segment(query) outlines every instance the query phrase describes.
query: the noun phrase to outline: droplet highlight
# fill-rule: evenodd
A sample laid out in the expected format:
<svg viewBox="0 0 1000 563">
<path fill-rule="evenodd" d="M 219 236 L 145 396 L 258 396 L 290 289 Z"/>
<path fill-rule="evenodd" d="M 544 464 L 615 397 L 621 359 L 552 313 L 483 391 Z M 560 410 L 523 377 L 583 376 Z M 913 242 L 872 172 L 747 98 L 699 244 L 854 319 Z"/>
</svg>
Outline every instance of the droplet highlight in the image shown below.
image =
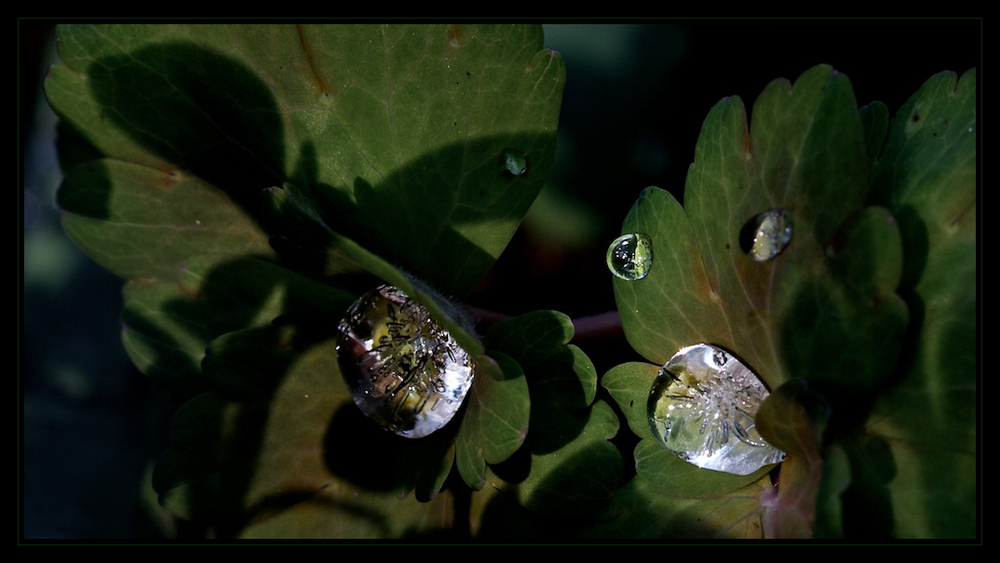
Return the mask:
<svg viewBox="0 0 1000 563">
<path fill-rule="evenodd" d="M 609 247 L 607 254 L 607 265 L 611 272 L 620 279 L 633 281 L 645 278 L 651 269 L 653 257 L 652 250 L 652 240 L 644 234 L 633 233 L 623 235 L 615 239 Z"/>
<path fill-rule="evenodd" d="M 418 438 L 426 436 L 446 425 L 458 411 L 475 377 L 475 363 L 449 333 L 438 324 L 424 307 L 394 286 L 383 285 L 366 293 L 349 308 L 338 326 L 337 348 L 341 371 L 356 404 L 364 414 L 387 430 L 406 438 Z"/>
<path fill-rule="evenodd" d="M 755 417 L 760 404 L 769 395 L 767 390 L 756 374 L 728 351 L 708 344 L 696 344 L 680 350 L 662 367 L 652 387 L 648 405 L 650 428 L 666 448 L 686 461 L 702 468 L 740 475 L 748 475 L 766 466 L 783 461 L 785 454 L 765 441 L 756 430 Z"/>
<path fill-rule="evenodd" d="M 501 172 L 506 176 L 512 177 L 524 175 L 527 171 L 527 158 L 523 153 L 510 149 L 506 149 L 501 156 Z"/>
<path fill-rule="evenodd" d="M 759 214 L 754 217 L 747 222 L 741 232 L 741 247 L 754 260 L 760 262 L 771 260 L 783 251 L 791 241 L 793 231 L 791 219 L 784 209 L 772 209 Z"/>
</svg>

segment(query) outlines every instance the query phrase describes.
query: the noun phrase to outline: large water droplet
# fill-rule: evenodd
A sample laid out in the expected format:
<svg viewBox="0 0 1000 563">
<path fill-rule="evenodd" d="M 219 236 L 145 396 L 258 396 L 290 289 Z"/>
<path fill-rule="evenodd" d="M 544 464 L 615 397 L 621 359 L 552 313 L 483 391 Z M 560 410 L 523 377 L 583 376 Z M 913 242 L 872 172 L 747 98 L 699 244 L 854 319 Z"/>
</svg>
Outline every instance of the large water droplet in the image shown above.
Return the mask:
<svg viewBox="0 0 1000 563">
<path fill-rule="evenodd" d="M 433 319 L 425 308 L 394 286 L 382 285 L 364 295 L 350 307 L 338 327 L 338 351 L 341 370 L 356 404 L 366 415 L 386 429 L 404 437 L 415 438 L 426 436 L 447 424 L 459 409 L 475 377 L 475 364 L 449 333 Z"/>
<path fill-rule="evenodd" d="M 740 475 L 748 475 L 767 465 L 784 460 L 784 453 L 768 444 L 756 430 L 755 417 L 759 406 L 769 393 L 751 370 L 729 352 L 709 344 L 697 344 L 681 349 L 662 368 L 652 388 L 648 406 L 650 426 L 663 445 L 683 459 L 699 467 Z"/>
<path fill-rule="evenodd" d="M 519 176 L 527 172 L 527 160 L 525 155 L 518 151 L 511 149 L 506 149 L 501 156 L 501 172 L 507 176 Z"/>
<path fill-rule="evenodd" d="M 792 222 L 786 211 L 782 209 L 772 209 L 759 214 L 748 221 L 741 232 L 741 246 L 754 260 L 762 262 L 772 259 L 784 250 L 792 238 Z"/>
<path fill-rule="evenodd" d="M 607 254 L 607 264 L 612 273 L 619 278 L 630 281 L 642 279 L 648 274 L 652 265 L 652 243 L 650 238 L 643 234 L 625 234 L 614 240 L 609 247 Z"/>
</svg>

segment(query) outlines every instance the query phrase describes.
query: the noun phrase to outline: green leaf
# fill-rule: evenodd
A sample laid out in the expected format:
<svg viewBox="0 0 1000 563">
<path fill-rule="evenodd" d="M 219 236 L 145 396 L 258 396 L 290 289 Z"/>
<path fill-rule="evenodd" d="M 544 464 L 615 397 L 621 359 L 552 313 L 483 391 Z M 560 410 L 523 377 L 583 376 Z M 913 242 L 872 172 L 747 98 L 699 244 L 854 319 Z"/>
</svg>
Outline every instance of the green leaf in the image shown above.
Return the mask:
<svg viewBox="0 0 1000 563">
<path fill-rule="evenodd" d="M 70 26 L 60 29 L 64 66 L 56 67 L 47 86 L 49 100 L 67 125 L 108 158 L 75 168 L 60 190 L 67 232 L 106 267 L 126 278 L 153 278 L 134 283 L 126 319 L 128 348 L 145 372 L 195 374 L 204 347 L 215 336 L 276 317 L 242 315 L 256 300 L 224 309 L 226 292 L 238 295 L 251 278 L 218 279 L 221 299 L 190 298 L 172 284 L 176 271 L 195 259 L 217 279 L 230 271 L 225 262 L 250 254 L 274 260 L 273 244 L 287 268 L 328 283 L 341 311 L 351 302 L 342 296 L 361 293 L 381 281 L 393 284 L 424 305 L 476 361 L 482 374 L 502 378 L 460 312 L 442 292 L 463 292 L 476 283 L 502 249 L 543 182 L 554 148 L 554 131 L 563 79 L 562 60 L 541 49 L 540 28 L 428 26 Z M 513 146 L 527 155 L 529 170 L 515 177 L 501 172 L 502 158 Z"/>
<path fill-rule="evenodd" d="M 515 489 L 522 505 L 538 516 L 562 518 L 561 526 L 568 527 L 568 520 L 586 520 L 588 516 L 607 503 L 620 484 L 623 474 L 623 464 L 618 451 L 610 441 L 617 434 L 618 422 L 610 406 L 599 400 L 585 410 L 581 409 L 580 416 L 586 416 L 578 435 L 557 450 L 534 449 L 531 461 L 531 472 L 525 480 L 517 483 Z M 558 525 L 550 525 L 551 528 L 560 529 Z"/>
<path fill-rule="evenodd" d="M 284 317 L 271 325 L 229 333 L 213 341 L 203 366 L 206 378 L 216 384 L 213 390 L 186 402 L 177 413 L 171 447 L 154 469 L 154 484 L 167 507 L 181 515 L 222 526 L 223 535 L 276 533 L 303 511 L 321 510 L 315 528 L 369 533 L 379 521 L 420 522 L 429 509 L 421 505 L 437 496 L 453 463 L 452 443 L 455 428 L 416 441 L 390 434 L 360 414 L 341 376 L 335 350 L 334 327 L 314 319 Z M 393 526 L 383 532 L 403 533 Z M 286 524 L 261 524 L 272 519 Z"/>
<path fill-rule="evenodd" d="M 809 390 L 802 380 L 791 380 L 780 387 L 762 403 L 756 417 L 758 430 L 768 443 L 784 451 L 788 457 L 781 465 L 779 488 L 764 497 L 763 503 L 766 508 L 764 519 L 765 535 L 775 538 L 800 538 L 805 539 L 813 537 L 817 502 L 823 474 L 822 443 L 822 434 L 829 415 L 829 408 L 821 397 Z"/>
<path fill-rule="evenodd" d="M 166 503 L 182 513 L 216 520 L 228 536 L 275 507 L 300 507 L 302 489 L 284 489 L 277 459 L 315 450 L 320 442 L 300 425 L 331 426 L 330 437 L 349 437 L 344 444 L 325 444 L 332 457 L 314 469 L 315 483 L 334 475 L 336 495 L 406 495 L 433 503 L 456 457 L 466 479 L 482 478 L 479 463 L 503 461 L 523 442 L 528 422 L 528 390 L 517 363 L 499 355 L 507 373 L 485 351 L 465 314 L 451 300 L 469 291 L 491 267 L 544 183 L 555 149 L 555 132 L 565 72 L 560 56 L 542 49 L 541 26 L 447 25 L 294 26 L 290 25 L 83 25 L 59 27 L 61 59 L 46 81 L 46 95 L 61 119 L 67 176 L 59 194 L 66 232 L 104 267 L 127 279 L 124 342 L 142 371 L 166 378 L 188 395 L 211 389 L 179 413 L 179 424 L 195 430 L 205 422 L 201 437 L 192 432 L 193 454 L 177 443 L 156 471 Z M 422 304 L 476 361 L 478 376 L 461 422 L 420 442 L 396 441 L 363 418 L 346 395 L 314 412 L 309 419 L 279 405 L 286 381 L 315 378 L 301 387 L 319 394 L 318 368 L 337 358 L 329 345 L 321 345 L 356 296 L 380 283 L 391 283 Z M 247 425 L 211 424 L 236 418 Z M 332 370 L 333 385 L 342 386 L 338 370 Z M 372 447 L 391 453 L 369 455 Z"/>
<path fill-rule="evenodd" d="M 759 487 L 762 492 L 769 489 L 770 481 L 767 477 L 768 466 L 746 477 L 698 468 L 670 452 L 657 441 L 649 424 L 648 403 L 651 388 L 659 370 L 657 366 L 640 362 L 633 362 L 613 367 L 601 380 L 624 414 L 631 430 L 641 438 L 634 452 L 636 475 L 632 482 L 616 495 L 613 505 L 606 510 L 601 523 L 590 531 L 598 537 L 645 538 L 670 537 L 729 537 L 730 532 L 740 537 L 759 537 L 764 532 L 761 523 L 762 510 L 756 497 L 749 502 L 742 491 L 748 487 Z M 663 515 L 650 514 L 656 507 L 663 508 Z M 684 514 L 695 514 L 690 522 L 683 521 Z"/>
<path fill-rule="evenodd" d="M 509 355 L 516 360 L 525 372 L 531 399 L 529 448 L 532 453 L 550 452 L 562 447 L 579 436 L 589 416 L 588 410 L 595 400 L 597 377 L 593 364 L 581 349 L 569 343 L 575 331 L 570 317 L 555 311 L 536 311 L 496 323 L 483 337 L 490 349 Z"/>
<path fill-rule="evenodd" d="M 645 436 L 650 430 L 648 403 L 649 393 L 655 379 L 659 371 L 659 367 L 643 362 L 628 362 L 614 367 L 605 374 L 601 380 L 602 384 L 619 406 L 632 432 L 640 436 Z"/>
<path fill-rule="evenodd" d="M 200 367 L 212 390 L 185 404 L 178 414 L 178 438 L 156 468 L 155 483 L 164 496 L 166 506 L 183 515 L 230 523 L 230 535 L 263 512 L 279 511 L 282 518 L 294 518 L 285 511 L 317 510 L 300 504 L 315 502 L 311 495 L 286 493 L 287 467 L 313 467 L 316 459 L 299 459 L 317 449 L 322 451 L 321 463 L 313 469 L 317 480 L 324 479 L 355 496 L 371 497 L 377 505 L 384 494 L 402 499 L 414 490 L 416 499 L 430 503 L 440 492 L 454 460 L 462 477 L 479 488 L 485 482 L 487 465 L 506 461 L 523 443 L 528 425 L 528 390 L 518 364 L 502 353 L 494 352 L 505 380 L 495 380 L 488 374 L 478 375 L 463 411 L 449 426 L 424 439 L 410 440 L 390 434 L 372 423 L 355 407 L 341 377 L 334 347 L 335 326 L 325 316 L 297 315 L 280 317 L 269 325 L 231 332 L 213 340 Z M 620 477 L 621 463 L 615 449 L 608 441 L 617 426 L 611 411 L 605 411 L 599 456 L 607 468 L 617 469 L 609 481 L 590 478 L 607 492 Z M 592 367 L 574 346 L 569 348 L 571 374 L 578 386 L 589 380 L 591 398 L 596 380 Z M 558 455 L 567 456 L 594 440 L 593 433 Z M 337 503 L 326 516 L 337 519 L 340 509 Z M 593 466 L 569 466 L 578 471 L 593 471 Z M 308 411 L 296 412 L 312 397 Z M 324 436 L 317 436 L 315 428 L 326 428 Z M 556 474 L 563 475 L 569 470 L 561 466 Z M 416 515 L 427 509 L 413 508 Z"/>
<path fill-rule="evenodd" d="M 342 310 L 354 299 L 352 295 L 293 272 L 275 263 L 255 258 L 233 258 L 223 263 L 210 256 L 191 259 L 172 276 L 159 279 L 142 278 L 130 281 L 124 288 L 123 342 L 134 363 L 143 373 L 177 383 L 182 379 L 199 379 L 201 359 L 210 341 L 224 333 L 250 326 L 266 325 L 282 314 L 307 313 L 326 318 L 332 326 Z"/>
<path fill-rule="evenodd" d="M 538 537 L 571 537 L 603 507 L 621 484 L 624 469 L 618 449 L 609 441 L 616 435 L 619 424 L 614 413 L 606 403 L 596 399 L 597 376 L 593 364 L 580 348 L 569 344 L 573 336 L 573 323 L 566 315 L 553 311 L 536 311 L 495 323 L 483 337 L 493 356 L 514 359 L 523 369 L 531 404 L 528 435 L 518 451 L 500 463 L 493 463 L 485 470 L 482 489 L 474 494 L 472 511 L 479 528 L 474 531 L 479 539 L 504 539 Z"/>
<path fill-rule="evenodd" d="M 221 262 L 233 256 L 259 256 L 273 259 L 275 254 L 268 244 L 266 234 L 248 213 L 233 205 L 226 195 L 199 178 L 178 170 L 166 171 L 113 159 L 99 159 L 70 170 L 59 192 L 59 204 L 64 210 L 62 225 L 68 236 L 98 263 L 122 278 L 153 277 L 171 277 L 194 256 L 212 256 Z"/>
<path fill-rule="evenodd" d="M 538 379 L 529 383 L 532 397 L 539 397 L 543 407 L 559 411 L 541 419 L 534 442 L 527 442 L 529 395 L 525 376 L 501 380 L 479 377 L 470 394 L 455 443 L 455 462 L 460 475 L 473 489 L 472 532 L 481 538 L 512 537 L 510 520 L 495 521 L 500 506 L 534 515 L 534 533 L 566 534 L 577 531 L 582 521 L 605 505 L 621 480 L 622 464 L 616 448 L 608 441 L 617 432 L 617 420 L 607 405 L 599 402 L 591 406 L 596 390 L 596 375 L 589 360 L 576 346 L 565 346 L 572 334 L 570 319 L 553 311 L 540 311 L 494 325 L 485 338 L 505 377 L 522 372 L 519 364 L 494 346 L 515 353 L 531 368 L 527 373 Z M 417 461 L 398 463 L 412 471 Z M 522 471 L 522 461 L 529 460 L 530 470 Z M 535 419 L 531 420 L 532 435 L 536 434 Z M 558 387 L 559 396 L 551 396 Z"/>
<path fill-rule="evenodd" d="M 492 353 L 503 374 L 503 379 L 499 380 L 489 377 L 478 377 L 469 393 L 466 410 L 463 416 L 462 425 L 456 440 L 456 459 L 457 467 L 466 484 L 475 489 L 480 489 L 485 483 L 486 465 L 504 461 L 520 447 L 528 431 L 529 405 L 527 384 L 520 366 L 511 358 L 499 353 Z"/>
<path fill-rule="evenodd" d="M 275 212 L 297 233 L 309 238 L 320 237 L 324 266 L 313 275 L 348 275 L 348 285 L 357 285 L 357 275 L 363 275 L 362 288 L 368 289 L 373 282 L 367 278 L 373 277 L 394 286 L 425 307 L 433 318 L 454 337 L 456 341 L 476 362 L 478 372 L 500 378 L 495 361 L 484 353 L 484 348 L 474 332 L 472 322 L 461 308 L 425 282 L 398 268 L 349 239 L 327 229 L 318 217 L 312 204 L 294 191 L 271 189 L 268 194 Z"/>
<path fill-rule="evenodd" d="M 171 277 L 192 257 L 274 256 L 268 238 L 304 247 L 325 264 L 319 269 L 288 255 L 291 268 L 313 275 L 365 272 L 393 284 L 427 307 L 487 372 L 497 369 L 442 293 L 463 293 L 478 281 L 505 245 L 542 184 L 554 151 L 554 132 L 564 75 L 561 59 L 542 49 L 538 26 L 125 26 L 67 26 L 59 28 L 62 64 L 54 68 L 46 87 L 49 100 L 69 129 L 107 157 L 71 170 L 60 192 L 65 230 L 103 265 L 123 277 Z M 272 207 L 273 185 L 296 191 L 317 227 L 304 239 L 302 222 L 290 226 Z M 516 176 L 504 175 L 500 164 L 512 148 L 527 156 L 529 171 Z M 376 284 L 359 287 L 356 277 L 331 277 L 331 285 L 356 295 Z"/>
<path fill-rule="evenodd" d="M 587 537 L 595 539 L 688 539 L 692 538 L 735 539 L 760 539 L 764 537 L 759 498 L 768 491 L 769 484 L 764 480 L 756 480 L 739 489 L 707 497 L 687 497 L 665 494 L 662 487 L 644 477 L 637 476 L 617 492 L 611 505 L 600 514 L 601 522 L 587 530 Z"/>
<path fill-rule="evenodd" d="M 976 538 L 978 525 L 977 400 L 978 314 L 977 286 L 976 171 L 977 154 L 976 71 L 971 69 L 960 77 L 948 71 L 931 77 L 898 113 L 890 128 L 886 146 L 876 168 L 875 182 L 876 196 L 886 201 L 898 219 L 905 243 L 904 283 L 908 300 L 918 314 L 909 348 L 913 352 L 900 381 L 878 399 L 866 430 L 887 440 L 891 455 L 885 465 L 894 477 L 888 483 L 897 538 Z"/>
<path fill-rule="evenodd" d="M 766 468 L 749 477 L 719 474 L 687 464 L 658 444 L 649 426 L 646 402 L 657 369 L 682 347 L 704 342 L 731 350 L 773 390 L 795 378 L 805 382 L 829 403 L 842 425 L 863 422 L 874 390 L 889 379 L 900 353 L 909 315 L 907 305 L 896 292 L 903 274 L 903 245 L 898 223 L 886 208 L 866 207 L 871 161 L 878 153 L 884 133 L 883 113 L 877 104 L 859 112 L 849 80 L 825 64 L 809 69 L 793 83 L 774 80 L 755 101 L 750 126 L 740 98 L 725 98 L 716 105 L 705 120 L 685 186 L 683 207 L 671 194 L 653 187 L 644 190 L 623 223 L 622 233 L 641 233 L 651 238 L 653 262 L 646 277 L 632 281 L 615 278 L 613 284 L 624 329 L 631 346 L 654 365 L 626 364 L 610 370 L 603 381 L 641 441 L 636 449 L 636 471 L 644 486 L 634 489 L 689 499 L 716 498 L 756 482 L 767 483 Z M 768 519 L 764 531 L 775 534 L 810 535 L 819 487 L 836 487 L 825 483 L 817 437 L 812 448 L 787 451 L 787 490 L 776 498 L 772 492 L 758 499 Z M 783 210 L 791 224 L 791 242 L 773 257 L 759 262 L 749 255 L 754 217 L 769 210 Z M 812 425 L 787 419 L 795 409 L 779 409 L 758 419 L 760 425 L 794 430 L 789 436 L 812 436 Z M 773 508 L 797 513 L 784 522 L 805 524 L 788 527 L 775 521 Z M 831 504 L 824 498 L 822 509 L 829 512 Z"/>
<path fill-rule="evenodd" d="M 455 526 L 454 499 L 452 494 L 442 494 L 426 504 L 410 498 L 399 499 L 391 495 L 375 495 L 366 491 L 355 491 L 352 499 L 350 489 L 346 489 L 334 498 L 330 493 L 316 495 L 270 517 L 253 522 L 240 533 L 240 539 L 258 539 L 291 538 L 303 540 L 327 540 L 331 539 L 370 540 L 400 539 L 404 541 L 428 541 L 433 542 L 462 541 L 465 537 L 456 535 L 451 531 Z"/>
<path fill-rule="evenodd" d="M 536 451 L 528 445 L 503 464 L 491 467 L 487 473 L 485 486 L 473 496 L 472 514 L 478 523 L 477 540 L 493 540 L 587 537 L 582 531 L 610 501 L 623 481 L 623 463 L 617 449 L 609 440 L 615 436 L 619 425 L 615 415 L 606 403 L 599 401 L 579 414 L 584 418 L 580 433 L 555 450 Z"/>
<path fill-rule="evenodd" d="M 867 159 L 870 164 L 875 163 L 882 148 L 889 122 L 889 112 L 884 103 L 877 101 L 863 107 L 859 110 L 867 152 Z"/>
<path fill-rule="evenodd" d="M 626 336 L 639 354 L 660 365 L 681 347 L 702 341 L 728 348 L 750 365 L 772 389 L 792 376 L 869 385 L 884 377 L 895 358 L 893 351 L 885 351 L 883 361 L 867 362 L 841 354 L 842 350 L 862 347 L 876 335 L 885 339 L 902 332 L 906 319 L 906 306 L 881 284 L 862 295 L 847 293 L 848 275 L 861 268 L 870 268 L 879 278 L 891 278 L 902 257 L 879 245 L 883 232 L 862 230 L 847 247 L 842 241 L 866 195 L 867 171 L 857 107 L 847 78 L 822 65 L 807 72 L 793 86 L 775 80 L 755 102 L 753 127 L 748 130 L 743 106 L 738 98 L 727 98 L 715 106 L 706 119 L 687 180 L 684 209 L 668 194 L 653 187 L 645 190 L 625 220 L 622 231 L 643 233 L 652 238 L 654 263 L 648 276 L 635 282 L 613 279 Z M 782 253 L 765 263 L 752 260 L 741 245 L 741 233 L 750 219 L 769 209 L 785 209 L 793 224 L 792 240 Z M 862 245 L 879 249 L 880 256 L 871 258 Z"/>
<path fill-rule="evenodd" d="M 848 455 L 843 448 L 838 445 L 833 445 L 826 450 L 823 462 L 823 473 L 815 500 L 816 504 L 815 523 L 813 534 L 813 539 L 826 539 L 841 538 L 845 537 L 844 526 L 844 515 L 842 499 L 852 480 L 850 462 Z"/>
<path fill-rule="evenodd" d="M 536 311 L 512 318 L 503 320 L 492 326 L 485 336 L 486 343 L 490 348 L 502 351 L 516 358 L 524 366 L 534 366 L 546 360 L 549 356 L 558 352 L 570 341 L 574 333 L 573 321 L 564 314 L 554 311 Z"/>
<path fill-rule="evenodd" d="M 565 71 L 561 57 L 542 49 L 541 26 L 443 25 L 195 25 L 80 25 L 59 27 L 61 65 L 54 66 L 45 86 L 49 101 L 69 130 L 113 162 L 97 172 L 78 168 L 70 171 L 61 198 L 67 207 L 66 230 L 106 267 L 126 277 L 158 274 L 172 267 L 167 257 L 196 254 L 220 228 L 231 232 L 234 242 L 218 241 L 212 251 L 238 254 L 265 249 L 269 230 L 259 200 L 261 191 L 272 186 L 296 186 L 308 195 L 329 227 L 448 294 L 463 294 L 479 281 L 505 246 L 542 185 L 554 153 L 555 131 Z M 500 170 L 510 152 L 526 158 L 527 170 L 518 176 Z M 206 220 L 238 217 L 223 224 Z"/>
<path fill-rule="evenodd" d="M 184 519 L 210 519 L 217 523 L 237 521 L 241 514 L 240 499 L 244 493 L 252 464 L 243 462 L 253 456 L 253 447 L 225 440 L 224 436 L 234 428 L 244 424 L 243 420 L 259 413 L 241 413 L 238 405 L 226 401 L 214 394 L 205 393 L 186 402 L 175 414 L 170 448 L 157 463 L 153 472 L 152 482 L 163 506 Z"/>
</svg>

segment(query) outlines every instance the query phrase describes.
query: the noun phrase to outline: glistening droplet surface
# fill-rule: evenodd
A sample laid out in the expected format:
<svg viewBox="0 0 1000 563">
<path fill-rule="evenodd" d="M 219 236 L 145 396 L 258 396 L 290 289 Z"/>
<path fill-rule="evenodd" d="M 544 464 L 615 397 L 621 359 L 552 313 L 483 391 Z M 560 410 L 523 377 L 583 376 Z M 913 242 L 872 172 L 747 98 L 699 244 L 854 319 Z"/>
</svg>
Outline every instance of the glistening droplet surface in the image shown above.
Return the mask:
<svg viewBox="0 0 1000 563">
<path fill-rule="evenodd" d="M 475 364 L 449 333 L 434 320 L 425 308 L 394 286 L 383 285 L 366 293 L 350 307 L 338 327 L 337 349 L 342 373 L 357 406 L 370 418 L 389 431 L 408 438 L 424 437 L 446 425 L 458 411 L 475 377 Z"/>
<path fill-rule="evenodd" d="M 645 234 L 624 234 L 614 240 L 609 247 L 607 254 L 607 264 L 611 272 L 619 278 L 630 281 L 638 280 L 647 276 L 652 266 L 652 240 Z"/>
<path fill-rule="evenodd" d="M 663 366 L 652 388 L 648 405 L 650 426 L 663 445 L 681 458 L 699 467 L 740 475 L 748 475 L 765 466 L 783 461 L 785 454 L 767 443 L 756 430 L 755 417 L 760 404 L 769 395 L 765 386 L 751 370 L 729 352 L 708 344 L 697 344 L 680 350 Z"/>
<path fill-rule="evenodd" d="M 507 176 L 519 176 L 527 172 L 527 160 L 525 155 L 518 151 L 511 149 L 506 149 L 501 156 L 501 172 Z"/>
<path fill-rule="evenodd" d="M 748 221 L 743 229 L 741 237 L 741 246 L 749 255 L 753 259 L 760 262 L 770 260 L 782 252 L 792 239 L 792 222 L 785 209 L 772 209 L 759 214 Z"/>
</svg>

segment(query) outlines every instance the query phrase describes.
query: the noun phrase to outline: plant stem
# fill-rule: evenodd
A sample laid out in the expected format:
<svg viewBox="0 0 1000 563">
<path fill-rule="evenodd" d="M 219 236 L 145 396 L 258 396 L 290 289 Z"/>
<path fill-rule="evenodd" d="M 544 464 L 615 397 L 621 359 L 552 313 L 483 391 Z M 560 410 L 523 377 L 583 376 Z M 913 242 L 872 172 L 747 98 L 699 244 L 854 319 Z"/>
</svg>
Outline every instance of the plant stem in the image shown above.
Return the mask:
<svg viewBox="0 0 1000 563">
<path fill-rule="evenodd" d="M 573 319 L 573 323 L 575 331 L 573 342 L 584 342 L 598 340 L 623 338 L 624 334 L 620 317 L 617 311 L 609 311 L 604 313 Z"/>
<path fill-rule="evenodd" d="M 576 343 L 620 338 L 624 336 L 620 317 L 617 311 L 608 311 L 608 312 L 572 319 L 574 334 L 572 341 Z M 476 320 L 477 328 L 482 331 L 501 321 L 511 318 L 511 315 L 471 306 L 465 306 L 466 311 Z"/>
</svg>

